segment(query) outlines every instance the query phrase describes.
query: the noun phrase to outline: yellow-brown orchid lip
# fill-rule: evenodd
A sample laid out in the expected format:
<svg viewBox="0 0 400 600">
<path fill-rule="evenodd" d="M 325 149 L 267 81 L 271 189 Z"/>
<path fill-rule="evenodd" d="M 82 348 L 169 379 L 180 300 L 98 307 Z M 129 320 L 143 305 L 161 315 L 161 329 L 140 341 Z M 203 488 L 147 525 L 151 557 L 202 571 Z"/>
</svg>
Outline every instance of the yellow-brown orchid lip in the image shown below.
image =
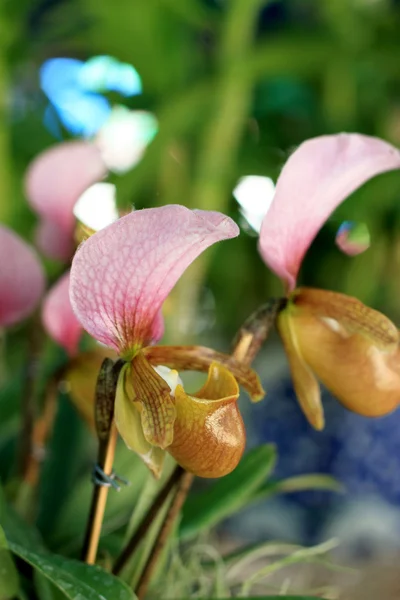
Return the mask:
<svg viewBox="0 0 400 600">
<path fill-rule="evenodd" d="M 400 402 L 400 371 L 399 332 L 393 323 L 382 314 L 366 306 L 356 299 L 339 293 L 308 288 L 299 288 L 292 293 L 285 308 L 278 316 L 277 325 L 289 359 L 295 389 L 300 403 L 311 424 L 318 429 L 323 428 L 323 414 L 317 377 L 347 409 L 365 416 L 382 416 L 394 410 Z"/>
<path fill-rule="evenodd" d="M 239 462 L 244 450 L 246 437 L 243 421 L 237 406 L 237 400 L 239 396 L 239 387 L 231 372 L 220 364 L 212 363 L 209 369 L 207 383 L 195 394 L 191 395 L 187 394 L 181 385 L 177 386 L 175 393 L 175 401 L 177 416 L 175 424 L 173 441 L 168 451 L 180 465 L 190 472 L 202 477 L 212 478 L 221 477 L 231 472 Z"/>
<path fill-rule="evenodd" d="M 115 407 L 115 421 L 120 434 L 129 448 L 137 453 L 156 476 L 160 475 L 164 457 L 164 450 L 168 451 L 186 470 L 203 477 L 220 477 L 232 471 L 237 465 L 244 450 L 245 440 L 244 425 L 237 406 L 239 387 L 233 374 L 222 365 L 215 363 L 210 364 L 207 382 L 196 394 L 188 395 L 179 383 L 173 391 L 146 359 L 143 353 L 139 353 L 131 363 L 126 363 L 120 373 L 117 388 Z"/>
<path fill-rule="evenodd" d="M 237 464 L 244 450 L 245 436 L 242 418 L 237 407 L 239 392 L 238 382 L 243 385 L 254 401 L 261 400 L 264 392 L 257 374 L 249 367 L 229 356 L 204 347 L 190 346 L 154 346 L 138 350 L 133 358 L 125 363 L 119 375 L 116 394 L 114 416 L 118 430 L 128 447 L 137 453 L 156 476 L 160 476 L 166 450 L 187 470 L 204 477 L 219 477 L 231 471 Z M 117 355 L 112 351 L 100 348 L 96 351 L 81 355 L 75 359 L 69 368 L 66 376 L 72 398 L 87 422 L 94 430 L 94 399 L 97 375 L 104 357 Z M 169 384 L 154 369 L 160 365 L 185 370 L 208 372 L 207 383 L 196 394 L 187 394 L 181 384 L 172 390 Z"/>
</svg>

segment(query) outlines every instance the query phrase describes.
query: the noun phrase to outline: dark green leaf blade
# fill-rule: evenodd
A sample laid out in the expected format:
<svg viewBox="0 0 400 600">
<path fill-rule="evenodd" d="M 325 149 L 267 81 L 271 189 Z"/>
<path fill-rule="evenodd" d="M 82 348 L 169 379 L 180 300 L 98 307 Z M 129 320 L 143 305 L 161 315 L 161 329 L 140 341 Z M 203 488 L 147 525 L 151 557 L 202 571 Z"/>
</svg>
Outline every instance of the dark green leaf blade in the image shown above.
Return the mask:
<svg viewBox="0 0 400 600">
<path fill-rule="evenodd" d="M 134 600 L 135 596 L 126 584 L 97 566 L 85 564 L 74 560 L 66 559 L 58 555 L 47 553 L 38 553 L 34 552 L 14 543 L 9 544 L 11 551 L 28 563 L 46 577 L 71 600 L 82 598 L 86 600 Z"/>
<path fill-rule="evenodd" d="M 7 600 L 14 597 L 18 594 L 19 586 L 19 577 L 10 552 L 9 551 L 5 535 L 1 527 L 0 528 L 0 600 Z"/>
</svg>

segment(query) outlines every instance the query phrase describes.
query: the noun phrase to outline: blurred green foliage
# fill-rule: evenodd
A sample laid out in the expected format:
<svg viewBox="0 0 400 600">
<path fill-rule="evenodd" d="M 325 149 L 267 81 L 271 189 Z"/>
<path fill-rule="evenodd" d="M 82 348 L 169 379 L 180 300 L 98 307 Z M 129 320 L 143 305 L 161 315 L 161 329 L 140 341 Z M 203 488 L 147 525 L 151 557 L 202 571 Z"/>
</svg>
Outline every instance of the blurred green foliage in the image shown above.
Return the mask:
<svg viewBox="0 0 400 600">
<path fill-rule="evenodd" d="M 3 0 L 0 6 L 0 219 L 31 239 L 35 219 L 24 198 L 23 175 L 30 161 L 43 149 L 56 142 L 42 124 L 46 100 L 39 87 L 38 70 L 45 59 L 62 55 L 84 59 L 103 53 L 134 65 L 143 79 L 144 94 L 126 102 L 127 107 L 154 111 L 161 129 L 138 166 L 125 175 L 112 177 L 122 209 L 177 203 L 226 212 L 239 222 L 241 218 L 231 192 L 240 176 L 254 174 L 276 177 L 292 149 L 308 137 L 342 131 L 355 131 L 379 136 L 400 146 L 400 3 L 388 0 L 288 0 L 279 2 L 252 0 Z M 316 239 L 304 263 L 302 280 L 308 284 L 353 294 L 400 322 L 400 235 L 400 177 L 392 172 L 369 182 L 338 209 Z M 213 291 L 216 303 L 216 323 L 212 335 L 228 340 L 244 319 L 270 296 L 281 292 L 279 282 L 268 272 L 257 253 L 255 236 L 243 235 L 210 251 L 190 268 L 176 288 L 166 311 L 169 341 L 194 341 L 194 323 L 203 307 L 205 287 Z M 91 487 L 88 477 L 95 444 L 64 395 L 60 393 L 58 414 L 40 486 L 36 519 L 42 538 L 51 550 L 76 557 L 81 541 Z M 28 324 L 8 334 L 6 350 L 7 365 L 14 376 L 7 379 L 0 395 L 0 475 L 6 482 L 7 497 L 14 497 L 13 466 L 20 397 L 24 393 Z M 146 478 L 145 469 L 121 446 L 115 468 L 136 483 L 128 492 L 110 497 L 102 547 L 104 563 L 121 548 L 126 532 L 125 527 Z M 292 487 L 266 480 L 273 466 L 273 456 L 263 469 L 249 473 L 253 479 L 242 498 L 232 497 L 228 479 L 218 485 L 228 488 L 232 511 L 260 497 L 306 486 L 335 487 L 331 480 L 292 481 Z M 343 220 L 364 221 L 370 227 L 372 246 L 365 254 L 352 259 L 341 254 L 334 244 L 336 231 Z M 18 516 L 9 517 L 11 550 L 32 565 L 37 559 L 20 549 L 21 536 Z M 52 373 L 66 357 L 51 345 L 43 369 Z M 201 527 L 189 519 L 200 498 L 189 500 L 181 528 Z M 222 512 L 202 515 L 208 527 L 231 513 L 224 504 Z M 36 589 L 44 590 L 42 598 L 57 598 L 57 592 L 39 577 Z M 11 573 L 10 586 L 16 586 L 10 555 L 4 544 L 0 549 Z M 178 316 L 185 311 L 189 325 L 177 333 Z M 38 539 L 35 528 L 21 534 L 26 548 L 31 535 Z M 48 264 L 50 275 L 60 267 Z M 182 573 L 181 563 L 172 573 Z"/>
<path fill-rule="evenodd" d="M 400 5 L 395 1 L 294 0 L 290 2 L 171 0 L 152 0 L 144 3 L 139 0 L 74 0 L 54 2 L 3 1 L 1 10 L 0 109 L 1 218 L 12 223 L 20 231 L 29 231 L 34 219 L 24 201 L 21 180 L 28 161 L 54 141 L 41 122 L 46 101 L 38 86 L 38 70 L 44 59 L 55 56 L 85 58 L 98 54 L 109 54 L 136 66 L 143 80 L 144 94 L 126 102 L 129 106 L 153 110 L 160 121 L 160 131 L 141 163 L 126 175 L 114 178 L 118 189 L 118 201 L 123 208 L 159 205 L 172 202 L 224 211 L 239 218 L 231 192 L 240 175 L 263 174 L 275 178 L 291 150 L 307 137 L 346 130 L 380 136 L 396 144 L 400 142 L 399 57 L 398 31 L 400 24 Z M 319 285 L 358 295 L 361 299 L 388 312 L 394 318 L 398 317 L 398 278 L 393 277 L 397 262 L 400 181 L 396 174 L 388 174 L 369 183 L 340 208 L 315 243 L 306 260 L 303 279 L 310 285 Z M 240 322 L 269 295 L 279 290 L 277 282 L 268 274 L 257 254 L 255 239 L 243 236 L 215 250 L 219 260 L 213 261 L 206 278 L 216 296 L 218 322 L 226 333 L 232 334 Z M 333 244 L 336 229 L 345 217 L 367 222 L 371 229 L 373 246 L 365 255 L 352 259 L 342 256 Z M 193 286 L 200 285 L 207 270 L 201 261 L 210 262 L 210 253 L 193 267 L 202 276 L 188 275 Z"/>
</svg>

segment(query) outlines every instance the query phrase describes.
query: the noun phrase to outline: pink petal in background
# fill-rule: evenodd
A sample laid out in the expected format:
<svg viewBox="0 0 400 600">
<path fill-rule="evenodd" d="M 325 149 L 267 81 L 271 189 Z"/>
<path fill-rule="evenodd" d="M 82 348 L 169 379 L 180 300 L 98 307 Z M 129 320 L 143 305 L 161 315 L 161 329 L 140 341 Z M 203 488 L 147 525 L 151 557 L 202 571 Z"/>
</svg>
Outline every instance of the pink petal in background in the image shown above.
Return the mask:
<svg viewBox="0 0 400 600">
<path fill-rule="evenodd" d="M 216 242 L 237 236 L 240 230 L 229 217 L 206 211 L 192 211 L 182 206 L 171 205 L 158 208 L 135 211 L 93 235 L 78 250 L 72 262 L 70 294 L 73 309 L 85 329 L 99 341 L 123 353 L 130 350 L 134 344 L 144 344 L 151 340 L 153 323 L 165 299 L 181 275 L 194 259 L 208 247 Z"/>
<path fill-rule="evenodd" d="M 45 285 L 45 279 L 42 267 L 38 257 L 32 248 L 16 234 L 5 226 L 0 224 L 0 326 L 7 326 L 18 322 L 29 316 L 35 309 L 43 293 Z"/>
<path fill-rule="evenodd" d="M 48 334 L 72 356 L 77 353 L 79 341 L 82 333 L 82 328 L 72 309 L 69 297 L 70 272 L 62 276 L 50 290 L 47 294 L 42 307 L 42 322 Z"/>
<path fill-rule="evenodd" d="M 259 244 L 260 252 L 265 262 L 287 285 L 288 291 L 295 287 L 299 268 L 306 252 L 319 230 L 337 206 L 366 181 L 383 172 L 400 168 L 400 152 L 391 145 L 380 139 L 357 134 L 343 134 L 322 136 L 307 141 L 300 145 L 286 163 L 278 180 L 272 205 L 265 217 L 261 228 Z"/>
<path fill-rule="evenodd" d="M 47 220 L 53 221 L 68 234 L 72 235 L 75 220 L 73 214 L 73 207 L 80 196 L 89 186 L 103 178 L 107 172 L 99 151 L 95 145 L 85 141 L 72 141 L 60 143 L 43 152 L 30 164 L 25 177 L 25 189 L 27 197 L 31 205 L 37 213 Z"/>
<path fill-rule="evenodd" d="M 72 235 L 68 234 L 53 221 L 45 219 L 41 219 L 36 229 L 35 236 L 36 247 L 47 257 L 59 260 L 67 263 L 71 258 L 74 252 L 75 244 Z"/>
</svg>

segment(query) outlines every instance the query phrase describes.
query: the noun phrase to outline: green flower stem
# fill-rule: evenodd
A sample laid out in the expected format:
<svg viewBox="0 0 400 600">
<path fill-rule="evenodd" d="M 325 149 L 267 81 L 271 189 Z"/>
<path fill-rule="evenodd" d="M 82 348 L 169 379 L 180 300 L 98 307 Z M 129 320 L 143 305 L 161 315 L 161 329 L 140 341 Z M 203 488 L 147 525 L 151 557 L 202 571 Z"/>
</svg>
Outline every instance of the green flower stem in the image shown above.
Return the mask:
<svg viewBox="0 0 400 600">
<path fill-rule="evenodd" d="M 179 483 L 184 472 L 184 468 L 177 466 L 169 478 L 159 492 L 153 502 L 150 508 L 142 520 L 129 541 L 115 562 L 113 569 L 113 574 L 119 575 L 124 568 L 130 558 L 136 550 L 141 541 L 146 534 L 164 503 L 175 486 Z"/>
<path fill-rule="evenodd" d="M 143 600 L 155 568 L 172 530 L 176 519 L 185 501 L 194 479 L 194 475 L 182 469 L 176 489 L 175 493 L 172 499 L 171 504 L 166 514 L 162 525 L 159 531 L 145 566 L 141 574 L 136 590 L 136 594 L 139 600 Z"/>
</svg>

